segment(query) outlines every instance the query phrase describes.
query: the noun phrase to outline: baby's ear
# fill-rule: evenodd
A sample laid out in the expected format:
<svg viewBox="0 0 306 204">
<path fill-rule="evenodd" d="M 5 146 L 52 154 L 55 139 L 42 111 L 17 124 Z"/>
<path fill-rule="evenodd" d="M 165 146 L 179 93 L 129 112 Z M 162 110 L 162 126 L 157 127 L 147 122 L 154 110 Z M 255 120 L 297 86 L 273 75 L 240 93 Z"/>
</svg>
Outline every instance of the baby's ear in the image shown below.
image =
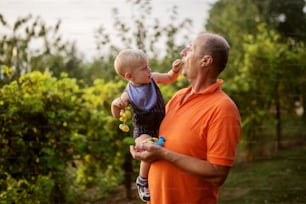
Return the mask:
<svg viewBox="0 0 306 204">
<path fill-rule="evenodd" d="M 132 75 L 129 73 L 125 73 L 124 75 L 124 79 L 125 77 L 128 81 L 129 80 L 132 78 Z"/>
</svg>

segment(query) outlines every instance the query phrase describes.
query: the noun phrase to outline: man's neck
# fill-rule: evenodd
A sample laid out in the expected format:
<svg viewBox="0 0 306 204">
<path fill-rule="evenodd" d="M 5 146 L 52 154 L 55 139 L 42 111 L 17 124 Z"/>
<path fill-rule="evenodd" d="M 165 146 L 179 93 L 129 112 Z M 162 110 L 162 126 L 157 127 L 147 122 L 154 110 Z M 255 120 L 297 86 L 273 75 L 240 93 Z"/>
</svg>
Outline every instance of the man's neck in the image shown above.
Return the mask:
<svg viewBox="0 0 306 204">
<path fill-rule="evenodd" d="M 215 83 L 216 83 L 217 79 L 213 78 L 214 79 L 207 79 L 204 81 L 198 81 L 194 83 L 191 83 L 192 88 L 191 91 L 193 93 L 197 93 L 202 91 L 209 87 L 211 85 Z"/>
</svg>

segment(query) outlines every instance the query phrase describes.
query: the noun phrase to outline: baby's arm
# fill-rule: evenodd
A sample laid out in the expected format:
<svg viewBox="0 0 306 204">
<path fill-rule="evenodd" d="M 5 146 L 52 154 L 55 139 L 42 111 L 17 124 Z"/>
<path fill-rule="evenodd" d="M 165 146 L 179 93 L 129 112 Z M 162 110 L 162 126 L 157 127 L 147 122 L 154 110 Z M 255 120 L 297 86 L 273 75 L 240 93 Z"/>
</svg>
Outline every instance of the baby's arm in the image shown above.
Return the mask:
<svg viewBox="0 0 306 204">
<path fill-rule="evenodd" d="M 162 84 L 166 84 L 174 82 L 177 78 L 178 78 L 181 67 L 183 62 L 179 59 L 177 59 L 173 62 L 172 67 L 168 72 L 169 73 L 164 73 L 154 72 L 152 73 L 152 77 L 156 82 L 157 83 Z"/>
<path fill-rule="evenodd" d="M 113 100 L 111 106 L 111 110 L 113 117 L 118 118 L 116 119 L 120 118 L 120 110 L 123 109 L 129 105 L 129 98 L 127 92 L 123 92 L 121 96 Z"/>
</svg>

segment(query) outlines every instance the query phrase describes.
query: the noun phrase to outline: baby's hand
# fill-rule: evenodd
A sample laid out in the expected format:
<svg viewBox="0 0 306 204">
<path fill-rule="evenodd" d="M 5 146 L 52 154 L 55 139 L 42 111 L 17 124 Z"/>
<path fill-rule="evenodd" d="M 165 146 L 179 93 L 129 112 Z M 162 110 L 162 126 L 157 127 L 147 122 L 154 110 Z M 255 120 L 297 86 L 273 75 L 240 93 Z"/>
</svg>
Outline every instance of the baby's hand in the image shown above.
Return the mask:
<svg viewBox="0 0 306 204">
<path fill-rule="evenodd" d="M 181 59 L 177 59 L 173 62 L 172 67 L 173 72 L 178 73 L 180 70 L 183 64 L 183 61 Z"/>
<path fill-rule="evenodd" d="M 128 103 L 124 101 L 120 98 L 118 98 L 114 100 L 113 103 L 114 105 L 120 109 L 124 109 L 128 104 Z"/>
</svg>

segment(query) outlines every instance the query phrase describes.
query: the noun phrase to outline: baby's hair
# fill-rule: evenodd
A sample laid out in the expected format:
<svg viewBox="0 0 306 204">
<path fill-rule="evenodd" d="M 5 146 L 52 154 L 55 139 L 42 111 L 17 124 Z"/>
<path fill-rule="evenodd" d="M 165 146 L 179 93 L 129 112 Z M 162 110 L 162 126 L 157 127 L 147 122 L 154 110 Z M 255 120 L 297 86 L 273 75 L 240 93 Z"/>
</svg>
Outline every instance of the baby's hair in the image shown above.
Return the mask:
<svg viewBox="0 0 306 204">
<path fill-rule="evenodd" d="M 122 77 L 124 77 L 125 73 L 132 70 L 132 68 L 138 65 L 138 64 L 144 60 L 146 60 L 147 62 L 148 58 L 147 56 L 142 50 L 136 49 L 125 49 L 121 51 L 120 51 L 118 55 L 116 57 L 114 62 L 114 66 L 116 73 Z"/>
</svg>

